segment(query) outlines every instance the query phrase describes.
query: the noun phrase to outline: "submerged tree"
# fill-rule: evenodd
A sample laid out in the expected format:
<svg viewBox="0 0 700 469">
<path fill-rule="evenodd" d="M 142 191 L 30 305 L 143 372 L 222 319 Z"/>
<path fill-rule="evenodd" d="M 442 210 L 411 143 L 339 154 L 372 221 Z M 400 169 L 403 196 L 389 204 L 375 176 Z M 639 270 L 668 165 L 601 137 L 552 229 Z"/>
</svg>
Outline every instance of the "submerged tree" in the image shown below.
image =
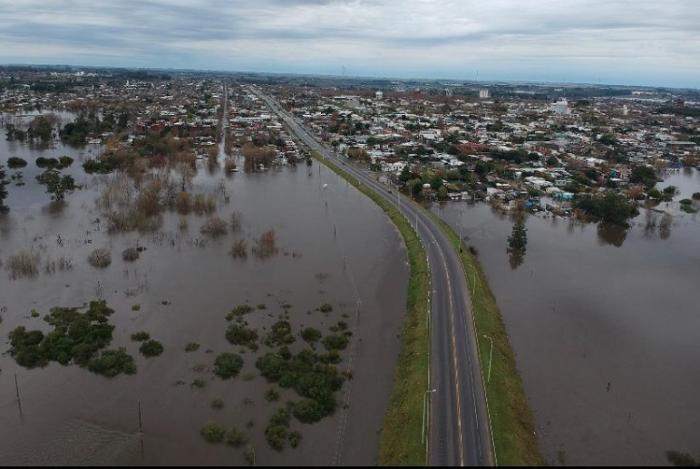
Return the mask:
<svg viewBox="0 0 700 469">
<path fill-rule="evenodd" d="M 48 169 L 36 177 L 39 182 L 47 187 L 47 193 L 52 194 L 52 200 L 60 201 L 64 199 L 65 195 L 65 192 L 75 190 L 75 183 L 73 177 L 69 175 L 62 176 L 60 172 L 54 169 Z"/>
<path fill-rule="evenodd" d="M 514 222 L 511 234 L 508 238 L 508 246 L 507 251 L 509 255 L 509 262 L 512 269 L 516 269 L 523 263 L 527 245 L 527 229 L 525 226 L 525 218 L 526 214 L 524 210 L 524 206 L 520 205 L 514 214 Z"/>
<path fill-rule="evenodd" d="M 8 195 L 8 192 L 6 188 L 8 184 L 4 167 L 0 164 L 0 214 L 8 213 L 9 207 L 5 206 L 4 202 Z"/>
</svg>

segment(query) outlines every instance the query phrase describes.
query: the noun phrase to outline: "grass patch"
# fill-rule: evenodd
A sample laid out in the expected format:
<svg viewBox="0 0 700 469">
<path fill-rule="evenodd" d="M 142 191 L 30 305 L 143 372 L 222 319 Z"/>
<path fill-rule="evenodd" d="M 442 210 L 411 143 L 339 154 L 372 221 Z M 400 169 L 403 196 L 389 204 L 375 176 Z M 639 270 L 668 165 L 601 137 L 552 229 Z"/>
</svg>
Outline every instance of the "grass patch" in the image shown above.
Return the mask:
<svg viewBox="0 0 700 469">
<path fill-rule="evenodd" d="M 429 273 L 425 251 L 419 239 L 407 219 L 390 203 L 378 194 L 361 184 L 353 177 L 347 174 L 330 161 L 321 158 L 313 151 L 314 157 L 375 202 L 389 217 L 399 230 L 406 245 L 410 268 L 409 281 L 407 292 L 407 311 L 401 338 L 401 346 L 394 378 L 394 387 L 383 425 L 379 461 L 383 465 L 425 465 L 425 449 L 421 441 L 423 397 L 427 388 L 429 333 L 426 321 L 430 283 Z"/>
<path fill-rule="evenodd" d="M 24 278 L 22 277 L 31 278 L 39 274 L 39 263 L 40 259 L 39 254 L 32 251 L 22 250 L 10 257 L 7 264 L 7 269 L 10 273 L 11 279 Z"/>
<path fill-rule="evenodd" d="M 470 249 L 463 248 L 460 254 L 471 294 L 474 318 L 479 345 L 482 374 L 485 375 L 488 365 L 490 349 L 490 343 L 483 335 L 491 337 L 493 341 L 493 357 L 490 383 L 486 383 L 486 375 L 484 379 L 488 399 L 495 449 L 499 465 L 544 465 L 544 460 L 538 448 L 534 421 L 516 365 L 515 356 L 500 311 L 480 264 Z M 460 242 L 459 237 L 450 226 L 434 214 L 429 212 L 430 216 L 440 225 L 455 248 L 459 251 Z"/>
<path fill-rule="evenodd" d="M 144 331 L 140 331 L 135 333 L 131 334 L 131 340 L 134 341 L 140 342 L 144 342 L 150 339 L 150 334 Z"/>
<path fill-rule="evenodd" d="M 224 441 L 227 432 L 226 428 L 219 424 L 213 423 L 209 423 L 204 426 L 200 431 L 200 433 L 204 439 L 206 441 L 210 443 L 220 443 Z"/>
<path fill-rule="evenodd" d="M 196 351 L 200 348 L 200 344 L 199 344 L 195 342 L 191 342 L 185 345 L 185 352 L 192 352 Z"/>
</svg>

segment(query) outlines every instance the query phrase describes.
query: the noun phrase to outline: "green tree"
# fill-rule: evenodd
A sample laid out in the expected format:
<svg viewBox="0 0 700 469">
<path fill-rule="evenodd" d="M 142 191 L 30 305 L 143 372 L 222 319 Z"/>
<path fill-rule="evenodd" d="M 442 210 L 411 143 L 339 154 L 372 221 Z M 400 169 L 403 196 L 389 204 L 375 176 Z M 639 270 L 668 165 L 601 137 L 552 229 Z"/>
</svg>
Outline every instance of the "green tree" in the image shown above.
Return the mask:
<svg viewBox="0 0 700 469">
<path fill-rule="evenodd" d="M 63 200 L 67 191 L 71 191 L 75 189 L 75 185 L 73 177 L 69 175 L 61 176 L 60 172 L 54 169 L 48 169 L 36 177 L 39 183 L 47 187 L 47 193 L 52 194 L 52 200 Z"/>
<path fill-rule="evenodd" d="M 413 179 L 412 179 L 407 183 L 409 194 L 413 197 L 417 197 L 421 194 L 423 186 L 423 183 L 421 179 L 417 178 Z"/>
<path fill-rule="evenodd" d="M 8 184 L 6 177 L 6 173 L 4 167 L 0 164 L 0 214 L 6 213 L 9 211 L 9 207 L 6 206 L 4 202 L 8 195 L 8 192 L 6 188 Z"/>
<path fill-rule="evenodd" d="M 632 183 L 639 184 L 643 184 L 647 189 L 651 189 L 655 186 L 657 179 L 655 170 L 651 167 L 647 166 L 637 166 L 632 169 L 629 181 Z"/>
</svg>

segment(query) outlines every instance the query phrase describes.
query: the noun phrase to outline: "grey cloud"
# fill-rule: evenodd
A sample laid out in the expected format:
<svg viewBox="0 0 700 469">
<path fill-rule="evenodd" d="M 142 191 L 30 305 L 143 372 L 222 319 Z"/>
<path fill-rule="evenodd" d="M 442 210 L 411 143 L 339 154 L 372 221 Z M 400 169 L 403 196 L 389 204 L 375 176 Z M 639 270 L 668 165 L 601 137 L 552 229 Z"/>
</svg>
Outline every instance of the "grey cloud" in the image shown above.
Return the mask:
<svg viewBox="0 0 700 469">
<path fill-rule="evenodd" d="M 638 0 L 634 2 L 593 0 L 548 1 L 534 0 L 281 0 L 212 0 L 194 3 L 183 0 L 159 0 L 107 2 L 103 0 L 43 1 L 14 2 L 0 0 L 0 61 L 15 61 L 21 51 L 28 62 L 46 62 L 45 45 L 65 49 L 66 59 L 100 61 L 100 55 L 111 50 L 115 55 L 130 56 L 137 65 L 174 66 L 183 62 L 214 68 L 230 69 L 261 66 L 271 70 L 302 63 L 314 72 L 344 63 L 380 74 L 388 71 L 453 70 L 456 59 L 466 64 L 461 74 L 487 63 L 498 62 L 500 67 L 530 59 L 540 67 L 556 69 L 563 67 L 559 59 L 587 61 L 590 67 L 600 67 L 600 59 L 621 58 L 620 69 L 643 70 L 648 66 L 650 75 L 658 76 L 658 67 L 668 67 L 668 74 L 700 74 L 700 41 L 697 26 L 700 15 L 700 2 L 693 0 Z M 662 61 L 652 68 L 643 58 L 654 57 Z"/>
</svg>

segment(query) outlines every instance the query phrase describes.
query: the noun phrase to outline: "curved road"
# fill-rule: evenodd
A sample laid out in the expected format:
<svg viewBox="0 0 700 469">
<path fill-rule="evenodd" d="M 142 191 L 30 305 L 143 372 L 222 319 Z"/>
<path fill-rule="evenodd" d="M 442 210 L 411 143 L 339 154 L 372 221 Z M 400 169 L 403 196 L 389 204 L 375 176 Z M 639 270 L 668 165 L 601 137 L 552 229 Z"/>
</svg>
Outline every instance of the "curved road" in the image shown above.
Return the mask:
<svg viewBox="0 0 700 469">
<path fill-rule="evenodd" d="M 346 172 L 390 202 L 397 204 L 406 218 L 417 226 L 417 232 L 425 248 L 430 266 L 432 291 L 430 312 L 431 344 L 430 390 L 426 390 L 429 419 L 428 440 L 426 449 L 430 465 L 493 465 L 488 419 L 471 310 L 468 286 L 458 254 L 442 231 L 422 208 L 398 193 L 391 193 L 387 187 L 377 182 L 366 172 L 345 163 L 346 159 L 338 155 L 314 136 L 292 115 L 281 108 L 276 101 L 266 95 L 256 86 L 250 86 L 249 90 L 265 102 L 307 146 L 338 165 Z"/>
</svg>

